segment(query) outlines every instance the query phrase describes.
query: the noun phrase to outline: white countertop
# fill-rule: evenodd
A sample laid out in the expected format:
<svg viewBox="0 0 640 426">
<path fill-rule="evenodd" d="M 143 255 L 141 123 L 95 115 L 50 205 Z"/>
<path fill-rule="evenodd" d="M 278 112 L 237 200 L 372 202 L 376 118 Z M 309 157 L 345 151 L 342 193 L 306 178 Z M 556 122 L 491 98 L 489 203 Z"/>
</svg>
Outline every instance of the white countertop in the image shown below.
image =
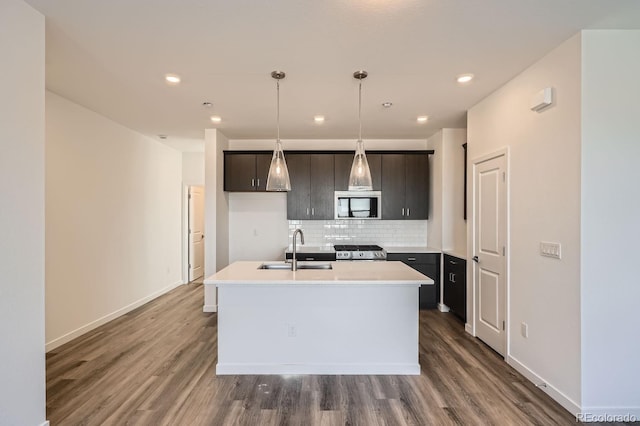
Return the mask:
<svg viewBox="0 0 640 426">
<path fill-rule="evenodd" d="M 283 263 L 279 262 L 237 261 L 204 280 L 204 284 L 215 285 L 219 287 L 229 285 L 260 285 L 269 284 L 288 285 L 292 284 L 333 285 L 341 285 L 345 284 L 354 285 L 417 285 L 434 284 L 433 280 L 401 262 L 394 261 L 380 262 L 354 262 L 344 261 L 330 262 L 333 269 L 320 270 L 316 269 L 303 269 L 294 272 L 290 270 L 268 270 L 258 269 L 262 263 Z"/>
<path fill-rule="evenodd" d="M 441 253 L 440 249 L 424 246 L 383 246 L 387 253 Z"/>
</svg>

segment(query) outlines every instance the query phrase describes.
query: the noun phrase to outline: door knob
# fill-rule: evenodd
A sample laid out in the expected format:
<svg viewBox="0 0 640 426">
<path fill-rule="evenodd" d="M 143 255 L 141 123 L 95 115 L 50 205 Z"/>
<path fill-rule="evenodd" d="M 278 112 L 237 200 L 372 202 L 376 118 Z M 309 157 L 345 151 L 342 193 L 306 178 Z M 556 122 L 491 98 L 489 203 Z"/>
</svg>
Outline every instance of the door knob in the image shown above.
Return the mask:
<svg viewBox="0 0 640 426">
<path fill-rule="evenodd" d="M 472 259 L 474 262 L 479 263 L 479 260 L 478 256 L 474 256 Z"/>
</svg>

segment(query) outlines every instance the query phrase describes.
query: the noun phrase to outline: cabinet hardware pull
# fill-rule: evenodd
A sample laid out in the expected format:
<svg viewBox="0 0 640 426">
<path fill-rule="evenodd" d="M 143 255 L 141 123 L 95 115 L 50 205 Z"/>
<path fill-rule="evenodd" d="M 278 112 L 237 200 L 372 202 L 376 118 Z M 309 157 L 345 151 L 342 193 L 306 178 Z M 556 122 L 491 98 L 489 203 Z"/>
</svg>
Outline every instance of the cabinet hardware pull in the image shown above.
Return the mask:
<svg viewBox="0 0 640 426">
<path fill-rule="evenodd" d="M 306 214 L 308 217 L 310 212 L 308 206 L 306 209 Z"/>
<path fill-rule="evenodd" d="M 455 273 L 451 273 L 452 279 L 451 277 L 451 282 L 454 283 L 456 282 L 455 277 Z"/>
<path fill-rule="evenodd" d="M 251 187 L 255 187 L 255 180 L 253 177 L 251 180 Z"/>
<path fill-rule="evenodd" d="M 258 177 L 256 187 L 259 187 L 260 185 L 260 180 Z"/>
<path fill-rule="evenodd" d="M 405 209 L 403 206 L 401 215 L 404 216 L 405 216 Z"/>
<path fill-rule="evenodd" d="M 414 257 L 408 257 L 407 260 L 410 261 L 414 261 L 417 259 Z"/>
<path fill-rule="evenodd" d="M 313 208 L 311 208 L 311 215 L 314 216 L 315 214 L 315 209 Z"/>
<path fill-rule="evenodd" d="M 455 265 L 457 265 L 457 262 L 450 260 L 450 262 L 449 260 L 450 264 Z"/>
<path fill-rule="evenodd" d="M 407 208 L 407 217 L 410 216 L 410 208 Z"/>
</svg>

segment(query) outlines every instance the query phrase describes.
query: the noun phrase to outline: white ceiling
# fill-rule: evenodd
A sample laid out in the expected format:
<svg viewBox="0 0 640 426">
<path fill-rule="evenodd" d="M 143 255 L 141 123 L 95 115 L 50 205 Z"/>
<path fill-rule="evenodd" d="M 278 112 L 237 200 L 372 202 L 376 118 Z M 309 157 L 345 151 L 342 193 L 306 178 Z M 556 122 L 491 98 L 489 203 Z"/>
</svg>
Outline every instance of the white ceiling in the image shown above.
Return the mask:
<svg viewBox="0 0 640 426">
<path fill-rule="evenodd" d="M 205 0 L 26 0 L 47 17 L 47 88 L 141 133 L 155 137 L 164 133 L 176 145 L 203 137 L 205 128 L 219 127 L 230 139 L 267 139 L 275 136 L 275 82 L 270 76 L 271 70 L 283 70 L 288 74 L 281 84 L 281 135 L 283 139 L 349 139 L 357 137 L 357 82 L 351 74 L 362 68 L 370 73 L 363 86 L 363 137 L 369 139 L 426 138 L 442 127 L 466 127 L 466 110 L 582 28 L 640 28 L 640 1 L 630 0 Z M 460 73 L 473 73 L 476 77 L 472 83 L 462 87 L 454 80 Z M 165 73 L 177 73 L 183 78 L 179 86 L 168 86 L 164 81 Z M 314 114 L 326 115 L 326 122 L 320 126 L 312 123 Z M 208 120 L 215 113 L 224 119 L 217 127 Z M 428 124 L 416 124 L 417 115 L 429 115 Z M 383 109 L 381 102 L 393 101 L 393 108 Z M 210 110 L 200 106 L 205 100 L 214 103 Z"/>
</svg>

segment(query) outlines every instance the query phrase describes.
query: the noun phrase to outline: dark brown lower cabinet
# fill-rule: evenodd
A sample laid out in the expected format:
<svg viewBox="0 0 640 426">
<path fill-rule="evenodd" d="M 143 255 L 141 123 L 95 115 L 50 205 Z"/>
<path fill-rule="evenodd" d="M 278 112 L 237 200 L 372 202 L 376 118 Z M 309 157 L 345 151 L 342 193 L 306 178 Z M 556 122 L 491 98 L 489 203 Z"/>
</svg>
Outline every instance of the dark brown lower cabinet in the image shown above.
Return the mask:
<svg viewBox="0 0 640 426">
<path fill-rule="evenodd" d="M 434 280 L 434 285 L 424 285 L 420 287 L 419 294 L 419 309 L 433 309 L 437 308 L 440 298 L 440 253 L 387 253 L 387 261 L 401 261 L 421 273 L 429 277 Z"/>
<path fill-rule="evenodd" d="M 443 263 L 443 301 L 446 306 L 449 307 L 450 311 L 466 322 L 466 260 L 455 257 L 450 255 L 444 254 Z"/>
</svg>

